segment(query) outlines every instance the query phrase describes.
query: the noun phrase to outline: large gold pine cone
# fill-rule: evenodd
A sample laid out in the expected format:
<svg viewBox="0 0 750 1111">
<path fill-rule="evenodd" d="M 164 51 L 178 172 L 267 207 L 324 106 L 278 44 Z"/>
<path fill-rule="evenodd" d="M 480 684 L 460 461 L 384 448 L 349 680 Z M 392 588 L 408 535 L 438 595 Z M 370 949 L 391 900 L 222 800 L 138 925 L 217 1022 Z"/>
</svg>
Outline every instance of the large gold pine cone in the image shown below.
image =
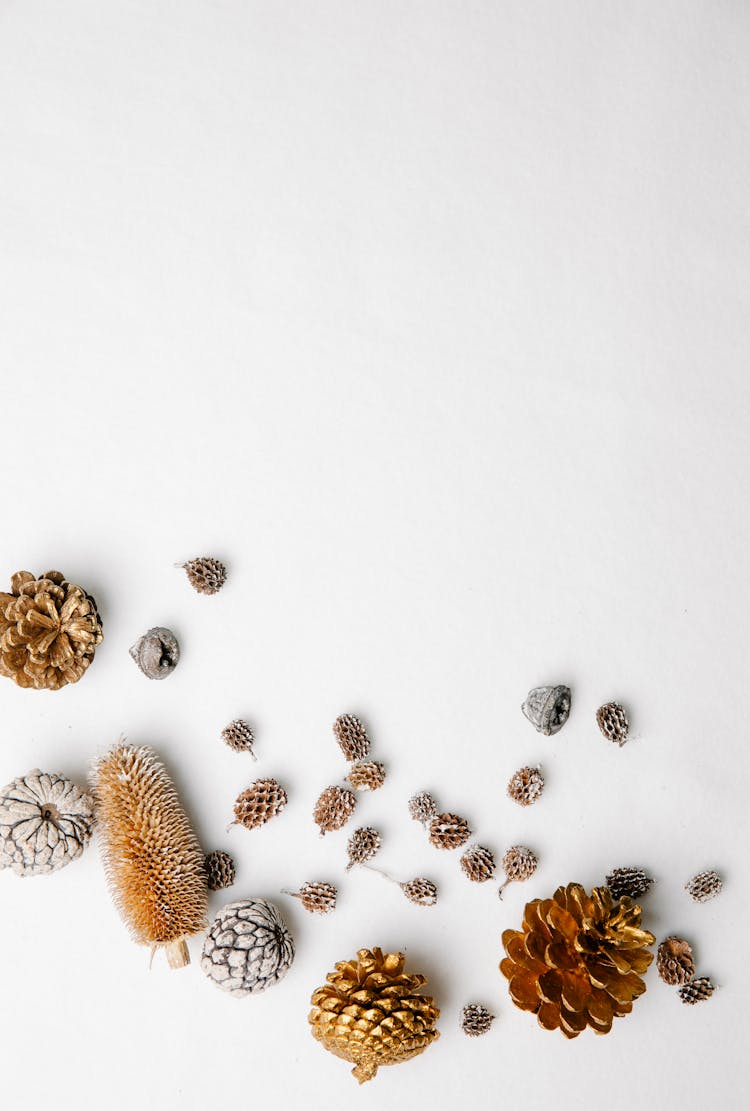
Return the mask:
<svg viewBox="0 0 750 1111">
<path fill-rule="evenodd" d="M 420 1054 L 440 1035 L 434 1026 L 440 1013 L 431 997 L 421 994 L 419 990 L 427 981 L 423 975 L 404 973 L 405 957 L 402 953 L 383 953 L 380 948 L 359 950 L 355 960 L 339 962 L 327 977 L 327 982 L 312 994 L 309 1018 L 312 1033 L 329 1052 L 354 1064 L 353 1075 L 362 1083 L 373 1078 L 379 1066 L 400 1063 Z"/>
<path fill-rule="evenodd" d="M 588 1025 L 598 1034 L 609 1033 L 614 1018 L 630 1013 L 633 1003 L 646 989 L 641 977 L 654 957 L 647 947 L 654 944 L 655 936 L 641 927 L 641 908 L 626 897 L 615 900 L 607 888 L 594 888 L 589 896 L 581 885 L 572 883 L 557 889 L 552 899 L 536 899 L 526 904 L 522 930 L 505 930 L 501 938 L 507 955 L 500 963 L 500 970 L 509 981 L 509 992 L 514 1003 L 521 1009 L 535 1013 L 541 1026 L 549 1030 L 560 1029 L 567 1038 L 576 1038 Z"/>
<path fill-rule="evenodd" d="M 93 659 L 96 647 L 102 641 L 102 627 L 94 600 L 80 587 L 67 581 L 59 571 L 49 571 L 37 580 L 31 572 L 21 571 L 12 576 L 10 593 L 0 592 L 0 674 L 10 678 L 18 685 L 26 688 L 56 690 L 80 679 Z"/>
</svg>

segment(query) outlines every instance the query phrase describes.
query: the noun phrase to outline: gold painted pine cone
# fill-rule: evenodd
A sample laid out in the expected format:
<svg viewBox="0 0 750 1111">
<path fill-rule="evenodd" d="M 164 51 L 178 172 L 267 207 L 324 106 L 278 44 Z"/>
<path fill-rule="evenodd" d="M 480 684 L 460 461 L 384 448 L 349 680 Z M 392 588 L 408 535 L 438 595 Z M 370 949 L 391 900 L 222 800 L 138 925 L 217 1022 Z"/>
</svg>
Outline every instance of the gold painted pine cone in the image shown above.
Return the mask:
<svg viewBox="0 0 750 1111">
<path fill-rule="evenodd" d="M 431 997 L 421 994 L 420 989 L 426 981 L 424 975 L 404 973 L 405 957 L 403 953 L 384 953 L 380 948 L 359 950 L 356 960 L 338 962 L 327 978 L 327 982 L 312 994 L 309 1018 L 312 1034 L 330 1052 L 354 1065 L 352 1073 L 360 1083 L 373 1079 L 380 1066 L 401 1063 L 423 1052 L 440 1035 L 434 1026 L 440 1013 Z"/>
<path fill-rule="evenodd" d="M 646 990 L 641 976 L 654 958 L 648 947 L 655 943 L 654 935 L 641 928 L 641 908 L 625 897 L 616 902 L 607 888 L 594 888 L 589 896 L 581 885 L 572 883 L 558 888 L 551 899 L 534 899 L 526 905 L 522 930 L 504 930 L 502 940 L 507 956 L 500 962 L 500 970 L 509 981 L 509 995 L 519 1008 L 536 1014 L 540 1025 L 547 1030 L 560 1029 L 566 1038 L 576 1038 L 588 1025 L 598 1034 L 608 1034 L 614 1018 L 630 1013 L 634 1000 Z"/>
<path fill-rule="evenodd" d="M 93 659 L 96 648 L 102 640 L 102 625 L 94 600 L 80 587 L 67 581 L 59 571 L 48 571 L 39 579 L 26 570 L 12 575 L 10 593 L 0 592 L 0 673 L 24 688 L 56 690 L 81 678 Z"/>
</svg>

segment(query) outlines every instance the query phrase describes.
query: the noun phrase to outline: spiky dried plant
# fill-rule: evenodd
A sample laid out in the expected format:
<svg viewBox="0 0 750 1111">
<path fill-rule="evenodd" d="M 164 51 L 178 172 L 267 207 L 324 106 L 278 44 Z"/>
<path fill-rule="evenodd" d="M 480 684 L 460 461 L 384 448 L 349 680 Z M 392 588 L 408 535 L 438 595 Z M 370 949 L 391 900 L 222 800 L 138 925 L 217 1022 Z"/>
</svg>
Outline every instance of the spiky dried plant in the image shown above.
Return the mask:
<svg viewBox="0 0 750 1111">
<path fill-rule="evenodd" d="M 170 967 L 179 968 L 189 963 L 190 958 L 185 938 L 203 930 L 207 924 L 207 883 L 204 854 L 168 773 L 152 748 L 119 743 L 95 763 L 90 777 L 97 804 L 98 829 L 104 866 L 114 902 L 135 941 L 151 947 L 152 953 L 164 947 Z"/>
</svg>

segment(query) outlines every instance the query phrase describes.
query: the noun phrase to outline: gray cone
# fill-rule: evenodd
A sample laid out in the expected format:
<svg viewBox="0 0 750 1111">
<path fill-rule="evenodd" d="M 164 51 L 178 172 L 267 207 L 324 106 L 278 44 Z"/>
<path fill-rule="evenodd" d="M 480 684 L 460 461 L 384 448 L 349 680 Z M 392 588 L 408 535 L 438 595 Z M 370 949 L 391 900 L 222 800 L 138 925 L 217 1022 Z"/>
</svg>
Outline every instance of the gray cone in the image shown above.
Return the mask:
<svg viewBox="0 0 750 1111">
<path fill-rule="evenodd" d="M 570 688 L 564 685 L 538 687 L 531 690 L 521 708 L 525 716 L 543 735 L 550 736 L 555 734 L 563 727 L 569 716 L 571 705 L 571 693 Z"/>
</svg>

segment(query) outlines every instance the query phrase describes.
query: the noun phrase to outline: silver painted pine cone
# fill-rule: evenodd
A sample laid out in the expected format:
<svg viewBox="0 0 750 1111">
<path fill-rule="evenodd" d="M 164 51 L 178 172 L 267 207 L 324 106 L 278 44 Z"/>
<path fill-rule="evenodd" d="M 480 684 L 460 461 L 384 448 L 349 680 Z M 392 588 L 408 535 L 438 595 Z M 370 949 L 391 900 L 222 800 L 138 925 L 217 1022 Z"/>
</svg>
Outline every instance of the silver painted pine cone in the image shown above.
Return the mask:
<svg viewBox="0 0 750 1111">
<path fill-rule="evenodd" d="M 131 647 L 130 654 L 142 673 L 149 679 L 160 680 L 170 675 L 178 665 L 180 655 L 178 642 L 173 632 L 165 627 L 152 627 Z"/>
<path fill-rule="evenodd" d="M 8 867 L 22 877 L 49 874 L 63 867 L 81 855 L 90 838 L 95 819 L 93 798 L 63 776 L 34 769 L 24 776 L 15 779 L 0 791 L 0 868 Z"/>
<path fill-rule="evenodd" d="M 537 731 L 547 736 L 554 735 L 561 729 L 568 719 L 571 706 L 571 693 L 570 688 L 564 685 L 538 687 L 533 689 L 528 694 L 522 706 L 523 715 L 533 724 Z"/>
<path fill-rule="evenodd" d="M 210 926 L 202 951 L 201 968 L 208 978 L 221 989 L 237 996 L 257 994 L 278 982 L 285 976 L 294 958 L 295 949 L 293 940 L 276 906 L 264 899 L 249 899 L 231 903 L 223 907 Z"/>
</svg>

